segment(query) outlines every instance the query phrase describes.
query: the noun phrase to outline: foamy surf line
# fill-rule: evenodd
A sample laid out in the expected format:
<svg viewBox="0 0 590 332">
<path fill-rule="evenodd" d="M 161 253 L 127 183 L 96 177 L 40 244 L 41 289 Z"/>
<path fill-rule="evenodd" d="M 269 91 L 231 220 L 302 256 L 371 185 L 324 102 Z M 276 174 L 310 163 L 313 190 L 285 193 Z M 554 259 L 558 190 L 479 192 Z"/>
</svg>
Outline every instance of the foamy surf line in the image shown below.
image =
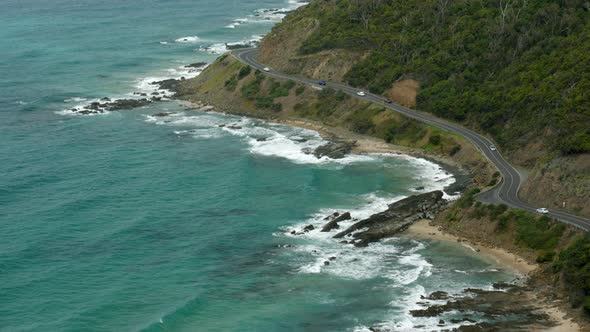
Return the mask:
<svg viewBox="0 0 590 332">
<path fill-rule="evenodd" d="M 344 279 L 363 280 L 378 278 L 390 279 L 390 288 L 397 291 L 392 293 L 384 292 L 380 296 L 390 296 L 390 308 L 383 318 L 370 326 L 355 326 L 352 331 L 374 331 L 375 328 L 387 331 L 438 331 L 470 324 L 470 322 L 448 323 L 442 327 L 439 322 L 442 316 L 445 320 L 453 319 L 453 312 L 438 317 L 415 317 L 409 312 L 423 308 L 421 303 L 444 304 L 444 301 L 424 299 L 428 294 L 423 284 L 425 280 L 433 275 L 434 267 L 421 253 L 429 244 L 420 241 L 395 238 L 385 239 L 363 248 L 358 248 L 350 243 L 341 243 L 342 238 L 334 239 L 335 234 L 368 217 L 373 214 L 384 211 L 388 205 L 405 197 L 403 196 L 393 196 L 382 193 L 374 193 L 362 196 L 362 202 L 352 209 L 339 207 L 322 209 L 308 218 L 292 226 L 282 227 L 280 232 L 274 233 L 275 237 L 292 239 L 291 245 L 287 246 L 286 255 L 294 255 L 291 261 L 297 273 L 304 274 L 324 274 Z M 325 218 L 335 212 L 349 211 L 353 219 L 340 222 L 340 228 L 327 232 L 321 232 L 322 227 L 328 222 Z M 447 287 L 443 290 L 451 294 L 462 293 L 463 287 Z M 306 228 L 311 230 L 302 232 Z"/>
<path fill-rule="evenodd" d="M 385 278 L 391 281 L 391 288 L 403 293 L 402 295 L 391 293 L 391 310 L 395 313 L 372 326 L 397 331 L 412 331 L 414 326 L 423 325 L 425 330 L 438 330 L 438 319 L 417 318 L 410 315 L 410 310 L 420 309 L 418 302 L 423 301 L 420 296 L 427 295 L 425 288 L 420 284 L 420 279 L 432 276 L 432 265 L 419 252 L 426 248 L 426 244 L 414 240 L 402 243 L 402 239 L 392 238 L 373 243 L 364 248 L 358 248 L 351 244 L 343 244 L 341 239 L 332 238 L 336 233 L 371 215 L 385 210 L 387 205 L 405 197 L 374 193 L 362 196 L 362 203 L 352 209 L 332 208 L 322 209 L 307 219 L 292 226 L 283 227 L 280 232 L 275 233 L 274 236 L 297 240 L 290 251 L 297 256 L 292 260 L 298 273 L 305 274 L 325 274 L 344 279 L 363 280 L 378 278 Z M 336 211 L 349 211 L 353 219 L 340 222 L 340 228 L 327 232 L 320 231 L 327 222 L 324 218 Z M 368 326 L 358 326 L 353 328 L 354 331 L 371 331 Z M 301 230 L 312 225 L 314 230 L 301 233 Z M 386 292 L 382 296 L 389 296 Z"/>
<path fill-rule="evenodd" d="M 232 21 L 233 22 L 228 24 L 224 27 L 231 29 L 234 29 L 242 25 L 249 24 L 266 24 L 270 23 L 273 24 L 282 21 L 287 14 L 292 11 L 302 6 L 306 5 L 310 1 L 300 1 L 288 0 L 288 6 L 284 8 L 263 8 L 255 10 L 254 13 L 241 18 L 237 18 Z"/>
<path fill-rule="evenodd" d="M 170 79 L 189 79 L 200 75 L 207 65 L 204 65 L 195 67 L 191 65 L 184 65 L 174 68 L 170 68 L 161 70 L 158 76 L 150 76 L 137 79 L 133 87 L 135 91 L 122 94 L 99 98 L 73 97 L 63 100 L 69 107 L 55 113 L 61 115 L 83 115 L 87 116 L 111 114 L 111 111 L 105 110 L 98 112 L 84 114 L 79 112 L 83 111 L 93 104 L 100 103 L 111 103 L 125 99 L 150 99 L 153 101 L 168 101 L 172 100 L 174 92 L 161 88 L 157 82 L 164 81 Z"/>
</svg>

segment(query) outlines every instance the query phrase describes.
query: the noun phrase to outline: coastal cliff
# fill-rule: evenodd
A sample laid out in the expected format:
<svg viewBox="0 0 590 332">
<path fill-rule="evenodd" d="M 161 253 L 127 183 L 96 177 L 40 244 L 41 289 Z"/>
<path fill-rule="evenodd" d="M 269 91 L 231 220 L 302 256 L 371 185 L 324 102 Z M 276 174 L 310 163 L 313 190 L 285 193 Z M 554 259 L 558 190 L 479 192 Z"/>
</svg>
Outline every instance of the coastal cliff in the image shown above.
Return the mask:
<svg viewBox="0 0 590 332">
<path fill-rule="evenodd" d="M 551 297 L 562 301 L 561 308 L 566 309 L 584 325 L 586 321 L 586 312 L 590 312 L 590 290 L 585 286 L 590 278 L 584 271 L 589 264 L 587 253 L 588 237 L 580 231 L 529 213 L 509 209 L 505 206 L 484 205 L 475 202 L 474 194 L 498 183 L 498 174 L 471 144 L 459 137 L 407 118 L 377 105 L 355 99 L 333 90 L 315 88 L 284 79 L 272 78 L 241 63 L 229 53 L 214 61 L 198 78 L 182 81 L 175 91 L 177 98 L 199 104 L 211 104 L 219 111 L 288 123 L 314 129 L 328 137 L 342 137 L 351 140 L 372 138 L 400 152 L 429 157 L 461 167 L 472 175 L 471 189 L 457 202 L 434 218 L 433 225 L 441 230 L 487 246 L 501 248 L 517 254 L 532 264 L 539 264 L 527 286 L 542 295 L 560 291 Z M 442 97 L 440 91 L 457 87 L 444 87 L 443 81 L 424 72 L 425 68 L 437 71 L 437 67 L 421 67 L 407 59 L 402 67 L 395 67 L 394 79 L 375 73 L 365 73 L 367 77 L 357 77 L 350 73 L 365 65 L 372 68 L 379 51 L 378 45 L 358 46 L 351 42 L 359 38 L 342 31 L 333 40 L 342 42 L 344 36 L 350 36 L 350 42 L 332 45 L 318 36 L 332 27 L 325 18 L 339 12 L 337 1 L 314 1 L 288 16 L 262 40 L 259 57 L 261 62 L 277 70 L 309 77 L 348 83 L 378 92 L 403 105 L 424 109 L 488 133 L 495 138 L 513 162 L 529 170 L 529 176 L 521 191 L 524 199 L 550 207 L 564 208 L 585 215 L 590 214 L 587 202 L 590 188 L 588 153 L 583 142 L 567 142 L 562 144 L 581 145 L 582 149 L 551 145 L 556 129 L 548 128 L 529 118 L 523 119 L 522 127 L 535 129 L 527 133 L 517 129 L 518 125 L 518 105 L 507 110 L 501 107 L 503 116 L 494 117 L 503 127 L 486 127 L 486 116 L 474 113 L 458 117 L 450 112 L 463 107 L 466 96 L 460 95 Z M 373 232 L 356 233 L 359 245 L 370 243 Z M 366 32 L 361 18 L 350 23 L 363 37 Z M 568 135 L 584 136 L 584 130 L 574 126 Z M 381 70 L 386 73 L 392 64 L 381 58 Z M 399 18 L 403 24 L 410 25 L 413 15 Z M 572 115 L 586 122 L 585 110 Z M 459 77 L 451 72 L 452 84 L 459 84 Z M 417 11 L 417 8 L 401 6 L 401 11 Z M 481 4 L 490 10 L 498 8 L 495 4 Z M 369 16 L 377 9 L 366 8 Z M 441 109 L 449 109 L 449 114 L 441 113 Z M 437 100 L 445 100 L 446 104 L 439 104 Z M 423 6 L 436 6 L 429 2 Z M 317 42 L 322 47 L 312 47 Z M 417 56 L 407 53 L 410 58 Z M 498 135 L 503 130 L 508 133 Z"/>
</svg>

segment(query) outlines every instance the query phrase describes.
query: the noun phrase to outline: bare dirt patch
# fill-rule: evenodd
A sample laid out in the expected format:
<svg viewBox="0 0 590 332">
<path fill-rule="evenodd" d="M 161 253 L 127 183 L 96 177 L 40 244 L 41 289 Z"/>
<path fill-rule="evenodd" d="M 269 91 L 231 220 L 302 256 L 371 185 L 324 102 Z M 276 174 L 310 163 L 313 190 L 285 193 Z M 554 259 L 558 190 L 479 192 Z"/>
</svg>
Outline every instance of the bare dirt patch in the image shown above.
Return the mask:
<svg viewBox="0 0 590 332">
<path fill-rule="evenodd" d="M 416 98 L 420 89 L 420 85 L 418 81 L 411 79 L 403 79 L 405 80 L 400 80 L 394 83 L 392 87 L 387 94 L 393 101 L 401 105 L 408 107 L 416 107 Z"/>
</svg>

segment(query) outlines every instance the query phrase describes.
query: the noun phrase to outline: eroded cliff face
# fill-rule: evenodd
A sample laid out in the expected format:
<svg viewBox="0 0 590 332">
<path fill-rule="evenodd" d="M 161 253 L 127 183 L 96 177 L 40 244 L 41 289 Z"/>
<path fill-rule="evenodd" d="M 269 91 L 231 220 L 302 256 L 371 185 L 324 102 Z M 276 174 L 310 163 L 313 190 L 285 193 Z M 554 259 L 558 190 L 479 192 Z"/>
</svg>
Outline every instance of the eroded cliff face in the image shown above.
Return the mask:
<svg viewBox="0 0 590 332">
<path fill-rule="evenodd" d="M 283 72 L 296 74 L 321 80 L 343 81 L 343 76 L 351 69 L 353 65 L 361 59 L 365 53 L 341 49 L 321 52 L 308 55 L 300 55 L 299 51 L 304 41 L 313 33 L 322 27 L 316 19 L 302 15 L 289 15 L 282 23 L 274 27 L 270 33 L 262 40 L 260 50 L 260 61 L 272 68 Z M 305 9 L 300 7 L 300 11 Z"/>
<path fill-rule="evenodd" d="M 521 189 L 521 193 L 522 197 L 532 202 L 551 208 L 563 209 L 587 216 L 590 215 L 590 154 L 582 154 L 582 155 L 563 157 L 557 157 L 545 163 L 538 163 L 531 173 L 527 181 Z"/>
</svg>

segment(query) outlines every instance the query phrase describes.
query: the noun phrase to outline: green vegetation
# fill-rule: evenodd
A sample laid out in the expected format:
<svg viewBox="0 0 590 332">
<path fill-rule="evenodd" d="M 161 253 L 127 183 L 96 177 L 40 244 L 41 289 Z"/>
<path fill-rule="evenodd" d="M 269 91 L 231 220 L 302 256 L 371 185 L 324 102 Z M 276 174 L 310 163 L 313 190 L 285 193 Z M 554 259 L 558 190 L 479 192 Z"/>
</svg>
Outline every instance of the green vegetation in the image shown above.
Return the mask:
<svg viewBox="0 0 590 332">
<path fill-rule="evenodd" d="M 239 72 L 238 75 L 238 79 L 240 79 L 240 80 L 247 76 L 251 73 L 251 67 L 247 65 L 243 67 L 242 67 Z"/>
<path fill-rule="evenodd" d="M 454 145 L 449 152 L 449 155 L 452 156 L 453 156 L 461 150 L 461 146 L 459 145 Z"/>
<path fill-rule="evenodd" d="M 230 79 L 225 81 L 224 85 L 227 90 L 229 91 L 233 91 L 236 89 L 238 82 L 236 75 L 233 75 Z"/>
<path fill-rule="evenodd" d="M 497 222 L 496 231 L 501 233 L 509 230 L 514 230 L 514 234 L 515 243 L 525 248 L 540 252 L 541 259 L 547 259 L 556 248 L 566 228 L 566 226 L 545 216 L 539 216 L 523 210 L 509 209 L 505 204 L 497 205 L 486 205 L 479 202 L 475 203 L 475 195 L 480 192 L 478 188 L 472 188 L 465 193 L 456 203 L 451 210 L 455 213 L 451 216 L 456 219 L 458 214 L 466 213 L 466 216 L 472 219 L 480 220 L 486 218 L 493 222 Z"/>
<path fill-rule="evenodd" d="M 270 91 L 269 93 L 271 98 L 285 97 L 289 95 L 289 91 L 293 86 L 295 86 L 289 83 L 294 81 L 288 81 L 283 84 L 282 86 L 280 82 L 277 82 L 271 79 L 270 82 Z"/>
<path fill-rule="evenodd" d="M 372 92 L 385 93 L 397 79 L 411 77 L 421 82 L 417 107 L 443 117 L 465 122 L 492 134 L 501 146 L 510 149 L 535 136 L 547 136 L 547 149 L 566 154 L 590 152 L 590 77 L 583 68 L 590 68 L 590 22 L 588 18 L 590 6 L 586 0 L 548 1 L 513 0 L 451 1 L 425 0 L 325 0 L 312 2 L 284 23 L 313 18 L 319 22 L 320 28 L 314 31 L 299 50 L 301 54 L 312 54 L 329 49 L 344 49 L 368 52 L 345 76 L 345 80 L 353 86 L 366 87 Z M 366 122 L 360 129 L 368 127 Z"/>
<path fill-rule="evenodd" d="M 258 108 L 278 112 L 282 111 L 282 104 L 278 102 L 275 102 L 275 98 L 284 97 L 289 95 L 289 91 L 294 85 L 294 81 L 288 81 L 283 84 L 272 79 L 267 80 L 264 74 L 257 70 L 255 73 L 254 78 L 242 86 L 241 93 L 244 98 L 255 101 L 255 106 Z M 267 82 L 268 89 L 268 93 L 263 92 L 263 84 Z M 244 68 L 251 68 L 249 67 L 243 67 L 238 75 L 238 77 L 244 73 Z M 250 71 L 248 69 L 248 74 L 244 75 L 249 75 Z"/>
<path fill-rule="evenodd" d="M 301 85 L 302 86 L 298 86 L 295 91 L 296 95 L 298 96 L 304 93 L 305 91 L 305 86 Z"/>
<path fill-rule="evenodd" d="M 577 240 L 565 250 L 560 253 L 558 258 L 553 267 L 555 271 L 561 273 L 564 281 L 568 286 L 571 292 L 570 297 L 570 301 L 574 307 L 582 306 L 587 314 L 590 314 L 590 235 L 585 235 Z"/>
<path fill-rule="evenodd" d="M 432 135 L 429 139 L 429 143 L 433 145 L 440 145 L 441 141 L 441 136 L 438 134 L 434 134 L 436 135 Z"/>
<path fill-rule="evenodd" d="M 509 212 L 501 216 L 502 217 L 513 221 L 516 225 L 517 234 L 516 239 L 519 243 L 529 248 L 536 250 L 551 250 L 555 249 L 565 229 L 565 225 L 561 223 L 552 220 L 546 216 L 538 217 L 535 216 L 530 213 L 520 210 L 512 210 Z"/>
</svg>

